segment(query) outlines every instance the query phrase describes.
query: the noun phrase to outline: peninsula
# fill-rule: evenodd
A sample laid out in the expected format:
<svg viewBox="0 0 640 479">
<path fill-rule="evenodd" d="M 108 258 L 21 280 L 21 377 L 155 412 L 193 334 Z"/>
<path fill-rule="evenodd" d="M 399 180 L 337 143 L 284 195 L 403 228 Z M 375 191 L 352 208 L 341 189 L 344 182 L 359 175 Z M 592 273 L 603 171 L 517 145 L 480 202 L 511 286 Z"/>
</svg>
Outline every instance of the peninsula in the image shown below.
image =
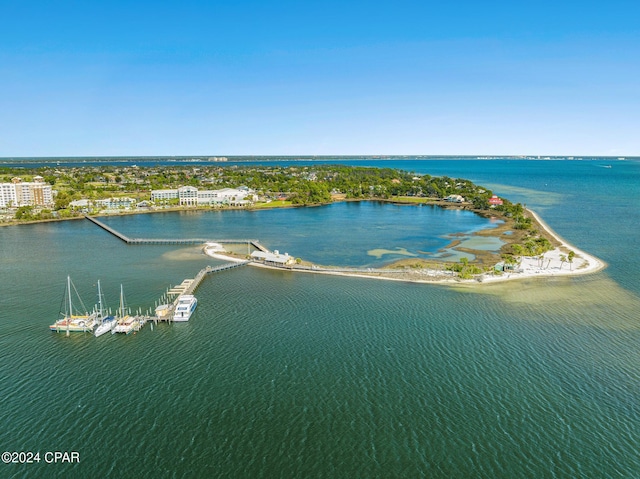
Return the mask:
<svg viewBox="0 0 640 479">
<path fill-rule="evenodd" d="M 583 274 L 604 268 L 603 262 L 579 250 L 557 236 L 536 214 L 519 204 L 497 196 L 489 189 L 462 178 L 436 177 L 390 168 L 355 167 L 341 165 L 259 166 L 216 165 L 161 167 L 109 166 L 64 168 L 57 166 L 36 169 L 0 168 L 0 183 L 8 192 L 11 186 L 22 195 L 6 196 L 0 206 L 0 225 L 79 218 L 87 214 L 97 216 L 179 210 L 246 209 L 317 206 L 339 201 L 378 201 L 417 206 L 432 205 L 446 209 L 461 209 L 501 221 L 501 226 L 477 232 L 477 236 L 498 237 L 503 244 L 498 251 L 475 250 L 455 239 L 448 247 L 475 258 L 471 262 L 464 256 L 457 262 L 412 258 L 395 262 L 383 268 L 359 270 L 313 265 L 298 258 L 294 265 L 276 266 L 254 261 L 255 265 L 318 273 L 345 274 L 409 281 L 494 281 L 535 276 Z M 19 204 L 33 190 L 33 199 L 25 204 Z M 37 198 L 50 198 L 46 204 L 38 204 Z"/>
</svg>

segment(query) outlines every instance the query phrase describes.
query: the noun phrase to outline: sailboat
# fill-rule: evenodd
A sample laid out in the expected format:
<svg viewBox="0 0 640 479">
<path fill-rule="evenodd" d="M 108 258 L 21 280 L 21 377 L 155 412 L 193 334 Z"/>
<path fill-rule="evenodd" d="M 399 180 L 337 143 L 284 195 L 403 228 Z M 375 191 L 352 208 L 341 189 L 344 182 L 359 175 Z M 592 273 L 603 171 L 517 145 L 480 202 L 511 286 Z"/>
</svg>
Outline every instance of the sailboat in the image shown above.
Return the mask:
<svg viewBox="0 0 640 479">
<path fill-rule="evenodd" d="M 74 314 L 74 309 L 72 301 L 72 288 L 75 292 L 77 298 L 83 309 L 84 307 L 75 287 L 71 282 L 70 275 L 67 278 L 67 284 L 63 300 L 65 304 L 65 311 L 60 313 L 64 316 L 50 326 L 50 330 L 56 332 L 65 332 L 68 336 L 70 332 L 92 332 L 94 327 L 97 314 L 95 311 L 90 314 L 85 312 L 85 314 Z"/>
<path fill-rule="evenodd" d="M 117 322 L 116 318 L 110 315 L 105 317 L 104 303 L 104 299 L 101 290 L 100 286 L 100 282 L 98 279 L 98 305 L 96 305 L 96 312 L 97 314 L 96 321 L 98 324 L 95 330 L 94 335 L 98 337 L 112 330 L 116 326 Z"/>
<path fill-rule="evenodd" d="M 138 324 L 137 318 L 128 314 L 125 304 L 123 290 L 123 288 L 121 284 L 120 301 L 120 305 L 118 310 L 117 323 L 113 329 L 111 330 L 112 334 L 119 333 L 129 334 L 137 330 Z"/>
</svg>

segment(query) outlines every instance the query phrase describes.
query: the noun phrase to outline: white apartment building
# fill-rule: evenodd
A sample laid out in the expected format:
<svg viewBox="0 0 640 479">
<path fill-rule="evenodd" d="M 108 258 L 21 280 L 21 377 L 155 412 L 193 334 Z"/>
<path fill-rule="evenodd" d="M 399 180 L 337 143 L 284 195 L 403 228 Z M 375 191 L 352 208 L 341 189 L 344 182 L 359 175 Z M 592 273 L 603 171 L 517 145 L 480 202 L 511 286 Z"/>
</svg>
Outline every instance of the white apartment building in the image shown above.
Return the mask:
<svg viewBox="0 0 640 479">
<path fill-rule="evenodd" d="M 151 191 L 151 201 L 158 201 L 175 199 L 179 199 L 179 204 L 183 206 L 222 205 L 222 204 L 231 205 L 239 205 L 247 202 L 246 198 L 252 194 L 251 190 L 245 187 L 236 188 L 226 188 L 219 190 L 200 190 L 191 186 L 184 186 L 177 189 L 155 190 Z"/>
<path fill-rule="evenodd" d="M 17 196 L 15 186 L 11 183 L 0 183 L 0 207 L 5 208 L 9 206 L 17 205 Z"/>
<path fill-rule="evenodd" d="M 169 200 L 178 198 L 178 189 L 164 189 L 162 190 L 152 190 L 151 195 L 151 201 Z"/>
<path fill-rule="evenodd" d="M 32 182 L 23 182 L 20 177 L 13 177 L 10 183 L 0 183 L 0 207 L 4 208 L 9 207 L 34 206 L 53 206 L 53 198 L 52 187 L 40 176 L 35 176 Z"/>
<path fill-rule="evenodd" d="M 188 186 L 184 186 L 177 189 L 180 202 L 180 205 L 189 206 L 198 206 L 198 190 L 196 187 Z"/>
</svg>

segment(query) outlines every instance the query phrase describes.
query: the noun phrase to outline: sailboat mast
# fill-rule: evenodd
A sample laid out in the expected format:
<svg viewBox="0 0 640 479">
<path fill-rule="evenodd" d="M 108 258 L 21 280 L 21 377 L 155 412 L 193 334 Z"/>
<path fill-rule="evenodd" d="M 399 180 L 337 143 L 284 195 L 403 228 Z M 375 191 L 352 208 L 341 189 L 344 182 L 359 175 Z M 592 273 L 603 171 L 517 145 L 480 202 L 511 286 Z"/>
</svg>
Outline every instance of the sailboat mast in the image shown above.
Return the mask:
<svg viewBox="0 0 640 479">
<path fill-rule="evenodd" d="M 73 313 L 72 312 L 72 303 L 71 296 L 72 298 L 71 291 L 71 283 L 70 276 L 68 276 L 68 280 L 67 289 L 68 293 L 69 311 L 69 317 L 72 317 Z"/>
<path fill-rule="evenodd" d="M 99 313 L 100 317 L 103 317 L 103 312 L 102 295 L 101 291 L 100 280 L 97 281 L 98 293 L 98 301 Z"/>
<path fill-rule="evenodd" d="M 68 281 L 67 288 L 68 292 L 69 310 L 69 315 L 66 322 L 66 335 L 69 336 L 70 332 L 69 328 L 71 319 L 72 317 L 72 312 L 71 291 L 71 284 L 70 275 L 68 275 Z"/>
<path fill-rule="evenodd" d="M 120 316 L 121 318 L 125 316 L 124 298 L 123 291 L 123 287 L 121 283 L 120 305 Z"/>
</svg>

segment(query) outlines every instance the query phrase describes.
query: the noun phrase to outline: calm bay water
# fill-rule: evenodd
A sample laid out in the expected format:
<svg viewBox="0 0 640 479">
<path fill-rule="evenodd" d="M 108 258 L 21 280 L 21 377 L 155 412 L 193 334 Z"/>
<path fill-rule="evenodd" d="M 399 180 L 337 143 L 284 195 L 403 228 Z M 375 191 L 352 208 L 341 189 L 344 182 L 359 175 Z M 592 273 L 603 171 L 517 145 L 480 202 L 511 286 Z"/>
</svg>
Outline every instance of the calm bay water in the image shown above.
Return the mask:
<svg viewBox="0 0 640 479">
<path fill-rule="evenodd" d="M 493 228 L 502 222 L 481 217 L 469 211 L 447 210 L 433 206 L 423 207 L 372 202 L 342 202 L 319 208 L 303 208 L 248 211 L 219 211 L 170 213 L 106 218 L 103 222 L 132 238 L 157 237 L 168 238 L 257 239 L 270 249 L 277 249 L 319 264 L 361 267 L 379 267 L 405 257 L 441 257 L 441 252 L 452 240 L 452 234 L 461 239 L 475 231 Z"/>
<path fill-rule="evenodd" d="M 637 283 L 640 167 L 637 162 L 584 161 L 358 161 L 437 175 L 468 178 L 539 212 L 556 231 L 578 247 L 605 260 L 610 268 L 595 275 L 460 288 L 286 273 L 243 268 L 210 277 L 198 288 L 199 307 L 189 323 L 145 329 L 133 337 L 52 335 L 47 328 L 58 312 L 67 273 L 89 306 L 94 300 L 96 279 L 100 279 L 109 304 L 115 308 L 120 282 L 131 307 L 150 307 L 165 288 L 195 274 L 203 265 L 216 263 L 195 247 L 127 246 L 86 221 L 0 228 L 0 331 L 2 396 L 0 450 L 80 451 L 81 464 L 0 464 L 0 477 L 349 477 L 509 478 L 520 477 L 638 477 L 640 469 L 640 287 Z M 265 245 L 322 263 L 373 265 L 395 258 L 390 254 L 379 259 L 366 253 L 377 248 L 434 251 L 453 223 L 461 233 L 483 226 L 484 219 L 428 215 L 427 208 L 383 206 L 371 203 L 281 211 L 143 215 L 108 219 L 108 223 L 132 236 L 227 236 L 227 232 L 259 238 Z"/>
</svg>

